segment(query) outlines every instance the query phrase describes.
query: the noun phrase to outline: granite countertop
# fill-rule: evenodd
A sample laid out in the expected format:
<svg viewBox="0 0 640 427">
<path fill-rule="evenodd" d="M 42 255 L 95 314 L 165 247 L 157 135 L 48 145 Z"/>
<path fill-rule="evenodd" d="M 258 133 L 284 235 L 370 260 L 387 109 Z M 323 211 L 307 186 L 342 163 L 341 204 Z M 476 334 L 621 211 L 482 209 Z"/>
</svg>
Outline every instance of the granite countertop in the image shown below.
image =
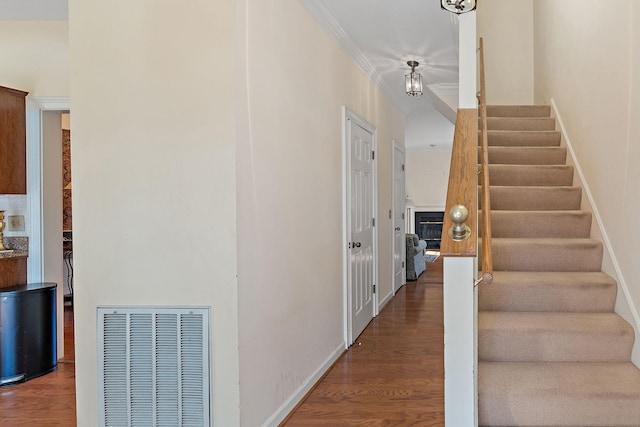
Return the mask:
<svg viewBox="0 0 640 427">
<path fill-rule="evenodd" d="M 28 251 L 22 250 L 10 250 L 6 251 L 0 251 L 0 259 L 13 258 L 27 257 L 28 255 Z"/>
<path fill-rule="evenodd" d="M 5 251 L 0 251 L 0 259 L 11 258 L 19 258 L 28 256 L 28 237 L 4 237 L 3 242 L 4 246 L 9 250 Z"/>
</svg>

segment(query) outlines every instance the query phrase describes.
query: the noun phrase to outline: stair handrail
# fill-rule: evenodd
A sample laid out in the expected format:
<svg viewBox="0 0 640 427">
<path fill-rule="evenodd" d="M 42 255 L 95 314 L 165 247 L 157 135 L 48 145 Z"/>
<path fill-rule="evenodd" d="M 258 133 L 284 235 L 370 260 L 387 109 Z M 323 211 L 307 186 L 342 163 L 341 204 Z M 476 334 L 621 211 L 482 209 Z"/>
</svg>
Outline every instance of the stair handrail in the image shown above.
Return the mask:
<svg viewBox="0 0 640 427">
<path fill-rule="evenodd" d="M 481 148 L 481 168 L 480 172 L 481 178 L 482 247 L 482 282 L 486 284 L 491 284 L 493 280 L 492 243 L 491 220 L 490 195 L 488 148 L 487 115 L 486 93 L 483 38 L 479 38 L 479 67 L 480 81 L 479 104 L 480 118 Z"/>
</svg>

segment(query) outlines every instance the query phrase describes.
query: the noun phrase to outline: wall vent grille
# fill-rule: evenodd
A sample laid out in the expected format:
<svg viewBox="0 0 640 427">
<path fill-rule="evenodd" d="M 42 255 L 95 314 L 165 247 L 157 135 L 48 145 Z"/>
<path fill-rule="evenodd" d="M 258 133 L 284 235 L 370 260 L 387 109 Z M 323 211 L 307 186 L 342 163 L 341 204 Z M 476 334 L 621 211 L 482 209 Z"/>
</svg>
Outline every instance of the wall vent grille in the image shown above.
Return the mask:
<svg viewBox="0 0 640 427">
<path fill-rule="evenodd" d="M 108 427 L 166 426 L 177 427 L 198 427 L 209 426 L 211 418 L 209 360 L 209 308 L 107 307 L 98 307 L 98 359 L 101 426 Z"/>
</svg>

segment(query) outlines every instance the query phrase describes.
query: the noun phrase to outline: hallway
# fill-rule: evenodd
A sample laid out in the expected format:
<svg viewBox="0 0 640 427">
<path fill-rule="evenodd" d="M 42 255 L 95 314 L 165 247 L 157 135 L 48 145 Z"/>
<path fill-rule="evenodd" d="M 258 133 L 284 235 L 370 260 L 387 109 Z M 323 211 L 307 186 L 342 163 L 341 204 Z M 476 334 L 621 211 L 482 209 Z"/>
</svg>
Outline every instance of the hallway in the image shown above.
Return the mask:
<svg viewBox="0 0 640 427">
<path fill-rule="evenodd" d="M 306 426 L 344 426 L 391 427 L 414 426 L 427 427 L 444 425 L 443 321 L 442 306 L 442 257 L 430 264 L 417 282 L 408 282 L 368 326 L 352 348 L 340 358 L 333 368 L 283 425 L 287 427 Z M 73 341 L 71 334 L 65 341 L 65 351 L 70 360 L 60 363 L 56 371 L 23 384 L 0 389 L 0 426 L 75 426 L 75 403 Z M 65 310 L 65 333 L 70 334 L 73 328 L 72 311 Z"/>
<path fill-rule="evenodd" d="M 443 260 L 440 256 L 435 263 L 428 264 L 427 271 L 420 276 L 417 282 L 408 282 L 369 325 L 355 343 L 340 359 L 303 402 L 282 425 L 287 427 L 308 426 L 356 426 L 381 427 L 422 426 L 444 426 L 443 314 L 442 307 L 442 276 Z"/>
</svg>

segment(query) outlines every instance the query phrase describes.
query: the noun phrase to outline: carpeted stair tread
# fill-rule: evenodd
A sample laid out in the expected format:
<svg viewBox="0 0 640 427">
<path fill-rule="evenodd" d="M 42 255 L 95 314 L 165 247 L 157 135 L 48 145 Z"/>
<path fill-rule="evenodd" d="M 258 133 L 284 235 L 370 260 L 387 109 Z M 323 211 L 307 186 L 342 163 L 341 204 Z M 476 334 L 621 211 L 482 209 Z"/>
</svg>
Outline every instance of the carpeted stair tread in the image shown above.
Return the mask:
<svg viewBox="0 0 640 427">
<path fill-rule="evenodd" d="M 600 271 L 601 267 L 603 248 L 602 243 L 593 239 L 530 238 L 492 238 L 493 258 L 493 270 L 510 271 L 585 271 L 589 272 Z"/>
<path fill-rule="evenodd" d="M 537 272 L 494 271 L 493 284 L 480 286 L 478 290 L 478 309 L 482 311 L 541 312 L 613 312 L 617 291 L 617 283 L 613 278 L 601 272 Z"/>
<path fill-rule="evenodd" d="M 492 238 L 536 237 L 541 238 L 545 237 L 556 238 L 588 238 L 590 234 L 592 214 L 588 212 L 576 210 L 538 211 L 503 210 L 491 210 Z"/>
<path fill-rule="evenodd" d="M 548 117 L 487 117 L 487 130 L 507 130 L 530 131 L 551 131 L 555 130 L 555 119 Z"/>
<path fill-rule="evenodd" d="M 481 311 L 478 316 L 479 361 L 571 362 L 629 362 L 634 341 L 634 332 L 632 327 L 615 313 L 504 312 L 493 312 Z"/>
<path fill-rule="evenodd" d="M 487 105 L 487 117 L 549 117 L 551 112 L 550 105 Z"/>
<path fill-rule="evenodd" d="M 561 138 L 560 132 L 556 131 L 524 131 L 502 130 L 487 130 L 488 146 L 516 146 L 537 147 L 560 146 Z M 479 134 L 478 139 L 478 145 L 481 145 L 481 138 Z"/>
<path fill-rule="evenodd" d="M 490 191 L 491 210 L 498 210 L 574 210 L 580 208 L 582 193 L 582 189 L 578 187 L 571 187 L 567 186 L 563 187 L 536 186 L 526 187 L 499 186 L 491 186 Z"/>
<path fill-rule="evenodd" d="M 527 165 L 531 164 L 544 165 L 564 165 L 566 161 L 566 147 L 524 147 L 492 146 L 488 147 L 489 159 L 489 164 L 512 164 Z M 478 161 L 480 164 L 480 148 L 478 148 Z"/>
<path fill-rule="evenodd" d="M 566 426 L 581 427 L 594 426 L 636 427 L 640 425 L 640 371 L 632 363 L 480 363 L 478 376 L 479 387 L 482 391 L 479 396 L 479 426 Z"/>
<path fill-rule="evenodd" d="M 489 165 L 489 170 L 490 184 L 493 186 L 571 186 L 573 183 L 573 176 L 574 170 L 572 166 L 554 165 Z"/>
</svg>

